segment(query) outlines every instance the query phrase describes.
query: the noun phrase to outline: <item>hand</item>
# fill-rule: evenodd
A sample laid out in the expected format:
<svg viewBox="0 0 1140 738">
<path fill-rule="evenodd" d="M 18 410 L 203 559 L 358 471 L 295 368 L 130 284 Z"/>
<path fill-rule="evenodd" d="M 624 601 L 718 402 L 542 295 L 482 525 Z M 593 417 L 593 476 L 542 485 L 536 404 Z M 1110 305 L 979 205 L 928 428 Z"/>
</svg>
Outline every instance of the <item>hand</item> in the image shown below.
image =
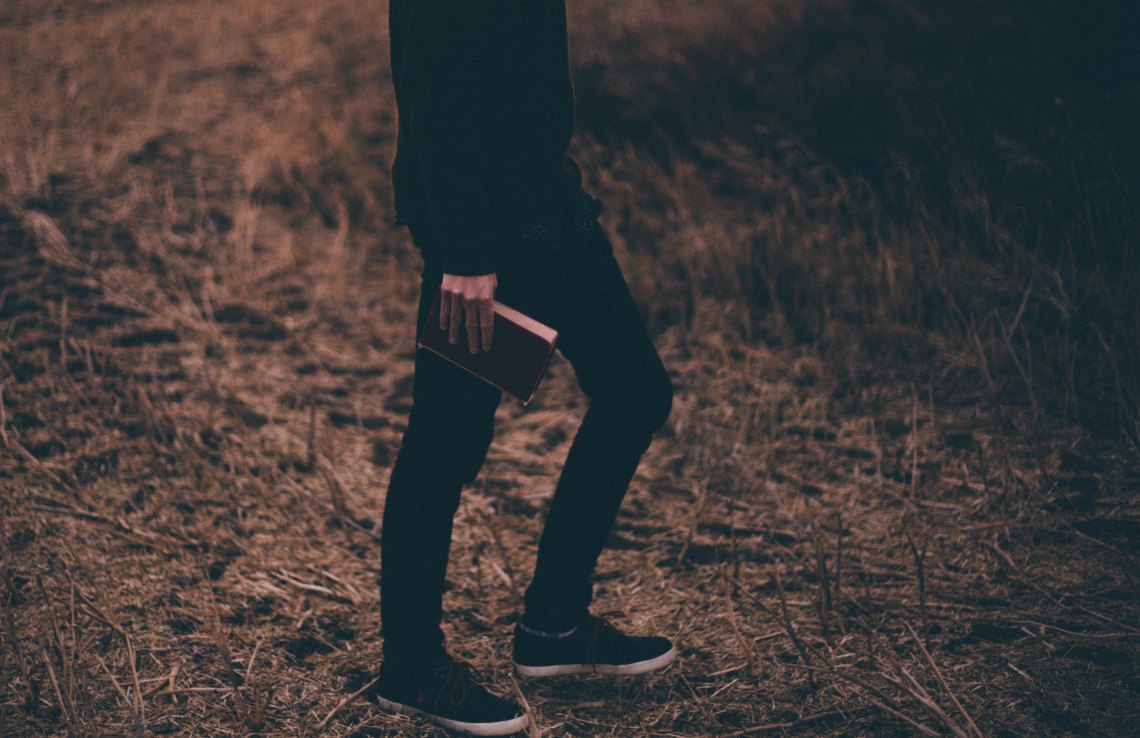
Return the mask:
<svg viewBox="0 0 1140 738">
<path fill-rule="evenodd" d="M 439 319 L 440 330 L 448 330 L 450 344 L 458 343 L 460 326 L 466 327 L 469 349 L 472 354 L 477 354 L 481 342 L 483 351 L 491 350 L 494 319 L 493 304 L 494 291 L 497 286 L 497 278 L 494 273 L 476 276 L 445 274 L 442 280 Z"/>
</svg>

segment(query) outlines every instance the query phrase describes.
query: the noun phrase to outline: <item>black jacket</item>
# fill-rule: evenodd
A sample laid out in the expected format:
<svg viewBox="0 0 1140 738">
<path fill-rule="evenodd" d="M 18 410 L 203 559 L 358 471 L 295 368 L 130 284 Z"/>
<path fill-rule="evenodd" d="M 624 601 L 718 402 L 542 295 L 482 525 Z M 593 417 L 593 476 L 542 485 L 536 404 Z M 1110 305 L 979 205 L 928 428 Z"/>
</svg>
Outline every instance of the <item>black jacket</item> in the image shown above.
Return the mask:
<svg viewBox="0 0 1140 738">
<path fill-rule="evenodd" d="M 569 68 L 565 0 L 391 0 L 389 15 L 391 62 L 399 116 L 397 147 L 392 169 L 397 224 L 426 225 L 436 243 L 444 273 L 473 275 L 494 272 L 500 244 L 530 224 L 561 222 L 579 197 L 580 171 L 566 153 L 574 128 L 574 97 Z"/>
</svg>

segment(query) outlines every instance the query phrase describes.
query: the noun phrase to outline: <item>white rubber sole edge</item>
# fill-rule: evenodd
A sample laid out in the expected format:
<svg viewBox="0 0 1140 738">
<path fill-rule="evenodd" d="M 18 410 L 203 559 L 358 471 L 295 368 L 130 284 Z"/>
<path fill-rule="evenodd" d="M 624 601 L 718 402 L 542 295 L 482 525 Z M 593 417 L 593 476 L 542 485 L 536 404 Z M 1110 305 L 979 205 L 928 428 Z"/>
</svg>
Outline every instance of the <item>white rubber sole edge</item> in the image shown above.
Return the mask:
<svg viewBox="0 0 1140 738">
<path fill-rule="evenodd" d="M 529 718 L 525 714 L 509 720 L 490 723 L 468 723 L 449 719 L 437 716 L 412 706 L 388 700 L 378 695 L 376 698 L 380 706 L 390 712 L 407 715 L 416 715 L 421 716 L 446 728 L 479 736 L 498 736 L 512 734 L 526 729 L 529 723 Z"/>
<path fill-rule="evenodd" d="M 563 664 L 547 666 L 528 666 L 513 662 L 517 672 L 523 677 L 543 677 L 572 674 L 593 673 L 612 675 L 635 675 L 642 674 L 663 668 L 673 662 L 678 653 L 675 646 L 667 652 L 655 658 L 629 664 L 612 665 L 602 664 Z"/>
</svg>

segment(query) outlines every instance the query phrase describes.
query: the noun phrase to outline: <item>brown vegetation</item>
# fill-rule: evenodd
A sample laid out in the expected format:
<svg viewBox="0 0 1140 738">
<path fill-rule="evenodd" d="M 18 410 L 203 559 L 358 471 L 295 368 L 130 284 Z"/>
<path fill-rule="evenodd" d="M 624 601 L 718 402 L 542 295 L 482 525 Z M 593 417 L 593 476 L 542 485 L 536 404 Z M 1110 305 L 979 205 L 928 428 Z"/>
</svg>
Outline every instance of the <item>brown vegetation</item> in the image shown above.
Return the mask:
<svg viewBox="0 0 1140 738">
<path fill-rule="evenodd" d="M 1140 359 L 1136 245 L 1140 160 L 1131 128 L 1140 107 L 1126 24 L 1061 13 L 1056 3 L 803 0 L 571 2 L 580 127 L 575 149 L 678 391 L 674 411 L 639 470 L 597 574 L 599 608 L 627 610 L 631 629 L 666 632 L 683 647 L 679 664 L 648 678 L 520 683 L 543 734 L 552 736 L 941 735 L 1135 735 L 1140 627 L 1136 574 Z M 418 254 L 391 221 L 388 169 L 393 129 L 383 0 L 251 3 L 208 0 L 9 2 L 0 9 L 0 702 L 0 735 L 439 735 L 425 723 L 384 715 L 367 697 L 378 659 L 378 535 L 383 493 L 409 404 Z M 567 364 L 558 359 L 530 409 L 505 399 L 488 463 L 461 506 L 445 603 L 451 647 L 508 690 L 509 632 L 529 576 L 545 504 L 584 405 Z"/>
</svg>

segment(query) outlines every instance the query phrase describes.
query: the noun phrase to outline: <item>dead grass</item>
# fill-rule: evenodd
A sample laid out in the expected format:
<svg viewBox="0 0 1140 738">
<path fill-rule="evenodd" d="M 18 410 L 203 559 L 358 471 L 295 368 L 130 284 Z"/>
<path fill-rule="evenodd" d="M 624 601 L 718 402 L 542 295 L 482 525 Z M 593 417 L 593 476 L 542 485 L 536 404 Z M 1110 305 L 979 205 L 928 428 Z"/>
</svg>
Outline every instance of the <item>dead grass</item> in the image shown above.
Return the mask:
<svg viewBox="0 0 1140 738">
<path fill-rule="evenodd" d="M 646 679 L 521 683 L 545 736 L 1133 735 L 1137 729 L 1137 359 L 1134 150 L 1116 127 L 1134 101 L 1125 82 L 1106 103 L 1063 66 L 1021 68 L 1053 37 L 1047 8 L 1011 58 L 1005 33 L 1029 17 L 1012 1 L 980 26 L 973 7 L 787 1 L 572 3 L 581 129 L 576 145 L 627 273 L 678 387 L 675 410 L 641 465 L 596 576 L 599 608 L 627 610 L 631 628 L 666 632 L 683 646 L 679 665 Z M 393 113 L 386 68 L 385 3 L 106 2 L 6 5 L 0 20 L 0 474 L 0 733 L 6 735 L 439 735 L 425 724 L 383 714 L 368 698 L 378 659 L 378 532 L 385 485 L 409 405 L 418 258 L 405 235 L 388 227 Z M 557 360 L 531 409 L 504 401 L 488 463 L 460 507 L 445 604 L 450 645 L 508 691 L 509 633 L 529 577 L 544 509 L 583 406 L 568 364 Z M 1035 103 L 1054 83 L 1063 102 L 1043 113 Z"/>
</svg>

